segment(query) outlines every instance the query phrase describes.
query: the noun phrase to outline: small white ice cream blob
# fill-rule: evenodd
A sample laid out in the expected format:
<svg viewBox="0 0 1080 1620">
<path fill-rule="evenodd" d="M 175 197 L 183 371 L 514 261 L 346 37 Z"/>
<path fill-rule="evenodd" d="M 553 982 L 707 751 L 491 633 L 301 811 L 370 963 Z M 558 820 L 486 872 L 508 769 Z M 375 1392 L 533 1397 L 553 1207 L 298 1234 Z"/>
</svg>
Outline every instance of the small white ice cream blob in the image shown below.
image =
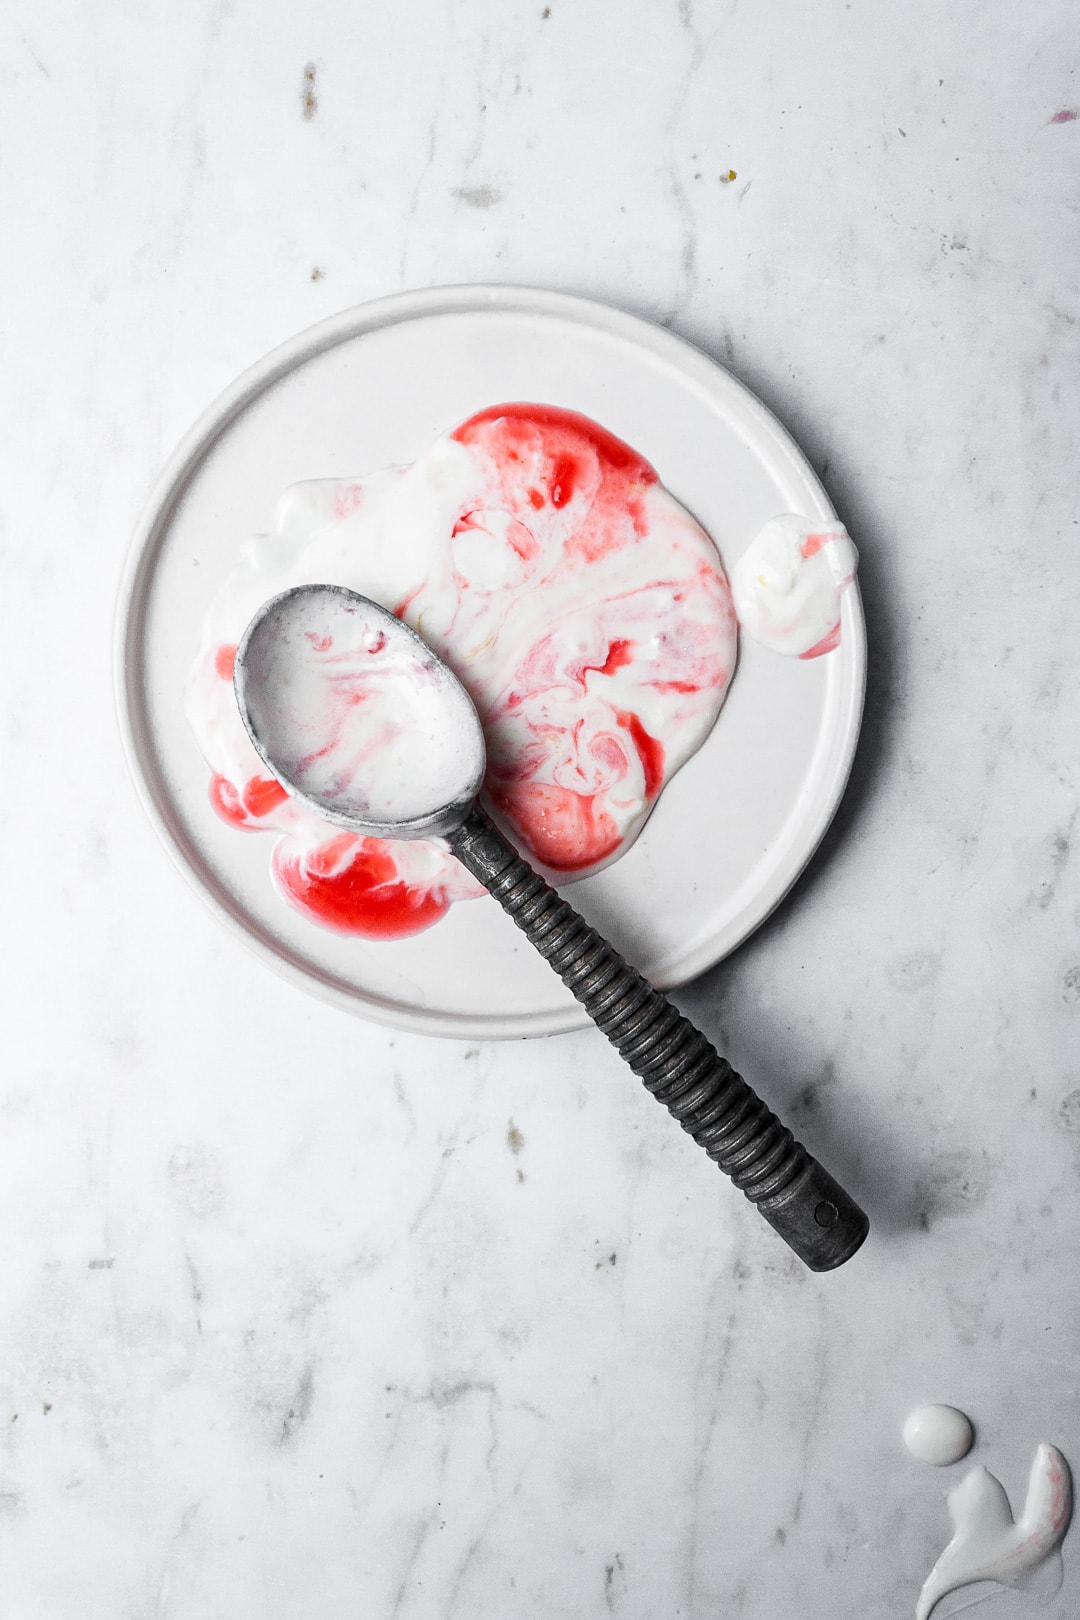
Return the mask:
<svg viewBox="0 0 1080 1620">
<path fill-rule="evenodd" d="M 974 1437 L 972 1424 L 965 1414 L 952 1406 L 941 1404 L 927 1404 L 915 1408 L 908 1416 L 902 1428 L 904 1443 L 911 1454 L 920 1460 L 935 1466 L 944 1467 L 961 1460 L 971 1449 Z"/>
<path fill-rule="evenodd" d="M 794 514 L 782 514 L 768 520 L 733 567 L 730 582 L 738 621 L 750 637 L 775 652 L 803 658 L 817 657 L 839 645 L 842 593 L 856 576 L 857 552 L 842 523 L 816 523 Z"/>
</svg>

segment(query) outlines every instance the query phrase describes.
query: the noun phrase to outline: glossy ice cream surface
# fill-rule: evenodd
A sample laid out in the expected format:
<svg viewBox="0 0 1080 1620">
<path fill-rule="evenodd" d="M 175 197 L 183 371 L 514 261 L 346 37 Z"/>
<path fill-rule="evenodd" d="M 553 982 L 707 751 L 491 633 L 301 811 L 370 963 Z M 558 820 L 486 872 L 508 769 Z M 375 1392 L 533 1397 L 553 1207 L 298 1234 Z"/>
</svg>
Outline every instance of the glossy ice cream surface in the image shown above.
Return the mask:
<svg viewBox="0 0 1080 1620">
<path fill-rule="evenodd" d="M 664 785 L 708 735 L 736 664 L 737 627 L 729 588 L 714 544 L 636 452 L 585 417 L 548 406 L 508 405 L 484 410 L 438 440 L 413 464 L 354 480 L 322 480 L 293 486 L 280 498 L 271 535 L 252 541 L 211 605 L 188 688 L 187 713 L 212 772 L 211 799 L 220 815 L 238 827 L 279 832 L 271 863 L 275 883 L 288 900 L 320 922 L 371 937 L 395 937 L 429 926 L 455 901 L 479 892 L 473 882 L 439 843 L 392 844 L 341 832 L 288 798 L 259 760 L 240 722 L 231 687 L 234 650 L 252 616 L 267 599 L 296 584 L 330 581 L 358 591 L 403 617 L 458 674 L 481 714 L 487 745 L 486 799 L 528 856 L 555 875 L 580 876 L 618 857 L 637 836 Z"/>
<path fill-rule="evenodd" d="M 732 570 L 732 589 L 739 622 L 752 638 L 777 653 L 809 659 L 834 650 L 840 642 L 842 593 L 855 577 L 858 562 L 855 547 L 842 524 L 813 523 L 792 513 L 770 518 L 751 542 Z"/>
</svg>

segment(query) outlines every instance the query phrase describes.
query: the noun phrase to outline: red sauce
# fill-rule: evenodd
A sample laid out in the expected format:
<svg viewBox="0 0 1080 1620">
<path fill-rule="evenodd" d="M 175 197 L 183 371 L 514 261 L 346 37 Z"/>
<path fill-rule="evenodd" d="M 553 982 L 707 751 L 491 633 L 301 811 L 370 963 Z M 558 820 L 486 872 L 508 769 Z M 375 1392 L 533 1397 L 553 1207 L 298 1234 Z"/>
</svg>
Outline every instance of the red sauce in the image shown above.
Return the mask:
<svg viewBox="0 0 1080 1620">
<path fill-rule="evenodd" d="M 249 824 L 248 816 L 243 804 L 240 793 L 231 781 L 219 774 L 214 774 L 211 779 L 208 792 L 211 805 L 220 818 L 229 824 L 241 828 L 247 828 Z"/>
<path fill-rule="evenodd" d="M 253 817 L 263 818 L 284 801 L 288 796 L 285 790 L 276 779 L 257 776 L 250 779 L 246 785 L 243 794 L 243 803 L 245 808 Z"/>
<path fill-rule="evenodd" d="M 595 799 L 555 785 L 526 781 L 494 784 L 490 790 L 492 801 L 527 840 L 539 861 L 550 870 L 572 872 L 594 865 L 614 853 L 620 842 L 618 828 L 612 817 L 596 807 Z"/>
<path fill-rule="evenodd" d="M 651 683 L 654 689 L 659 693 L 676 692 L 689 694 L 694 693 L 702 689 L 700 683 L 685 681 L 664 681 L 658 680 Z"/>
<path fill-rule="evenodd" d="M 252 830 L 254 820 L 264 818 L 287 798 L 286 792 L 275 779 L 258 776 L 249 779 L 242 791 L 222 775 L 214 774 L 209 787 L 210 802 L 216 813 L 229 824 L 243 829 Z"/>
<path fill-rule="evenodd" d="M 362 502 L 364 494 L 362 484 L 353 483 L 339 487 L 335 493 L 334 502 L 334 515 L 340 519 L 346 518 L 356 511 Z"/>
<path fill-rule="evenodd" d="M 635 713 L 616 710 L 618 721 L 629 731 L 642 764 L 647 799 L 655 799 L 663 784 L 663 769 L 665 754 L 662 744 L 647 732 Z"/>
<path fill-rule="evenodd" d="M 217 650 L 214 661 L 215 671 L 221 679 L 231 683 L 233 679 L 237 646 L 233 645 L 221 644 Z"/>
<path fill-rule="evenodd" d="M 383 940 L 406 937 L 428 928 L 445 914 L 449 904 L 440 895 L 420 886 L 412 886 L 400 880 L 390 845 L 345 832 L 303 856 L 288 852 L 288 846 L 280 843 L 274 852 L 273 867 L 278 884 L 294 906 L 309 917 L 339 932 Z"/>
<path fill-rule="evenodd" d="M 531 439 L 537 428 L 547 430 L 544 435 L 546 441 L 563 438 L 565 448 L 577 448 L 572 441 L 585 441 L 612 470 L 629 474 L 646 484 L 658 483 L 658 475 L 648 462 L 634 449 L 583 414 L 554 406 L 517 402 L 488 407 L 477 413 L 453 431 L 451 437 L 464 444 L 475 442 L 483 424 L 506 421 L 508 434 L 517 431 L 521 443 Z"/>
<path fill-rule="evenodd" d="M 807 660 L 818 657 L 835 649 L 840 644 L 841 636 L 841 625 L 839 620 L 823 639 L 798 656 L 803 660 Z"/>
<path fill-rule="evenodd" d="M 613 548 L 626 544 L 628 527 L 631 534 L 645 534 L 647 523 L 640 496 L 659 479 L 654 469 L 639 453 L 599 425 L 579 413 L 547 405 L 509 403 L 486 408 L 455 429 L 451 437 L 466 445 L 480 443 L 501 469 L 505 508 L 512 512 L 544 505 L 544 492 L 557 512 L 576 502 L 573 532 L 567 536 L 566 555 L 592 562 Z"/>
<path fill-rule="evenodd" d="M 551 476 L 551 494 L 552 504 L 557 508 L 562 508 L 569 502 L 573 495 L 578 466 L 574 457 L 564 452 L 555 458 Z"/>
<path fill-rule="evenodd" d="M 599 673 L 606 675 L 612 674 L 632 661 L 634 650 L 634 642 L 628 639 L 618 638 L 611 642 L 605 662 L 599 669 Z"/>
</svg>

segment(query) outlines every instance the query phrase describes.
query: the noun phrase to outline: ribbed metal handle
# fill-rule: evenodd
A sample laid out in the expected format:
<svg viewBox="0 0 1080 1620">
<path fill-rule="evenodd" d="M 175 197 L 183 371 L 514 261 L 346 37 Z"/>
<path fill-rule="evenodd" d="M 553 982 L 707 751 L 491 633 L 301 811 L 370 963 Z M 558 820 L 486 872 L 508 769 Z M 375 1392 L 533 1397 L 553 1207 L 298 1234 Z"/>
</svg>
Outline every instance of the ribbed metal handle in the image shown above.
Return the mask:
<svg viewBox="0 0 1080 1620">
<path fill-rule="evenodd" d="M 637 972 L 518 855 L 481 809 L 475 808 L 448 840 L 456 856 L 491 892 L 561 978 L 650 1091 L 666 1107 L 811 1269 L 822 1272 L 840 1266 L 856 1252 L 869 1230 L 865 1214 L 721 1056 L 703 1034 Z"/>
</svg>

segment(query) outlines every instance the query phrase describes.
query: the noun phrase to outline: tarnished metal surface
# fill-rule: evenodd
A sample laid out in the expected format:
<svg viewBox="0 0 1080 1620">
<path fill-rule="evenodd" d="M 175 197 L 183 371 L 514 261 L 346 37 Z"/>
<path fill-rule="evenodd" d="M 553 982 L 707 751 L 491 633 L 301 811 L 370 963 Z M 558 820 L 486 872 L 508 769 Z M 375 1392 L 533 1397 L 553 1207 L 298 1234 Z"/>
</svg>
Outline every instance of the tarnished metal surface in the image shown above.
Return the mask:
<svg viewBox="0 0 1080 1620">
<path fill-rule="evenodd" d="M 823 1271 L 838 1267 L 855 1253 L 868 1233 L 868 1217 L 776 1117 L 699 1030 L 633 968 L 519 857 L 484 813 L 476 807 L 449 840 L 456 856 L 490 891 L 562 979 L 643 1082 L 812 1270 Z"/>
</svg>

